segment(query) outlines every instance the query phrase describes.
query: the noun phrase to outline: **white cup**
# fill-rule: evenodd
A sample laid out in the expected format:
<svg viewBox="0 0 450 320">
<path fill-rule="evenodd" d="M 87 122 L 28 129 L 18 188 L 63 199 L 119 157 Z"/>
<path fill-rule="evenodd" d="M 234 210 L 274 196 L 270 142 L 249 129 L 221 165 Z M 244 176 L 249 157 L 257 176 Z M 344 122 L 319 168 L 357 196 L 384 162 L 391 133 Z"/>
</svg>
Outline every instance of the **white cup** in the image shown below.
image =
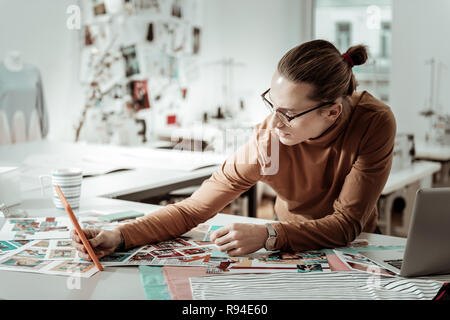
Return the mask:
<svg viewBox="0 0 450 320">
<path fill-rule="evenodd" d="M 44 195 L 44 189 L 49 186 L 53 187 L 52 188 L 52 195 L 53 201 L 56 207 L 60 209 L 65 209 L 56 191 L 55 186 L 60 186 L 61 190 L 72 209 L 75 209 L 79 207 L 80 198 L 81 194 L 82 174 L 82 170 L 77 168 L 65 168 L 63 169 L 59 169 L 53 170 L 51 175 L 43 175 L 39 176 L 40 181 L 43 195 Z M 46 179 L 52 182 L 49 184 L 45 184 L 45 179 Z"/>
</svg>

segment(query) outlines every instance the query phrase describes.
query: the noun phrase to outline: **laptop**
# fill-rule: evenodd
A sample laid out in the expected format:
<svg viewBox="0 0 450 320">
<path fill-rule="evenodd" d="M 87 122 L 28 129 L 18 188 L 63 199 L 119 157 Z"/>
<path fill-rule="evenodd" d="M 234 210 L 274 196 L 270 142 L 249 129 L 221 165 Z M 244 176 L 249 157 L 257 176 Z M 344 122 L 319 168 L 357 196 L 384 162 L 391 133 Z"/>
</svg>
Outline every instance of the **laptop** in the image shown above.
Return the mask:
<svg viewBox="0 0 450 320">
<path fill-rule="evenodd" d="M 406 277 L 445 274 L 450 274 L 450 188 L 424 188 L 417 191 L 405 250 L 386 250 L 370 252 L 361 252 L 361 254 L 373 261 L 398 275 Z"/>
</svg>

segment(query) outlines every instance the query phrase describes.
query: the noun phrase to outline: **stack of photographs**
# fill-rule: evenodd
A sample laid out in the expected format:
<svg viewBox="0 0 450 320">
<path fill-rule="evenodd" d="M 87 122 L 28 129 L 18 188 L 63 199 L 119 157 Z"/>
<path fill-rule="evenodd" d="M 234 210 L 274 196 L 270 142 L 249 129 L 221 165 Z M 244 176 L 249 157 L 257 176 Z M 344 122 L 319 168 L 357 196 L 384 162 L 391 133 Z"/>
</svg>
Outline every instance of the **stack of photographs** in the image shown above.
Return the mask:
<svg viewBox="0 0 450 320">
<path fill-rule="evenodd" d="M 350 269 L 355 271 L 359 271 L 368 273 L 381 275 L 388 276 L 396 276 L 394 273 L 376 264 L 372 261 L 366 257 L 358 253 L 353 253 L 343 252 L 338 250 L 334 250 L 337 257 Z"/>
</svg>

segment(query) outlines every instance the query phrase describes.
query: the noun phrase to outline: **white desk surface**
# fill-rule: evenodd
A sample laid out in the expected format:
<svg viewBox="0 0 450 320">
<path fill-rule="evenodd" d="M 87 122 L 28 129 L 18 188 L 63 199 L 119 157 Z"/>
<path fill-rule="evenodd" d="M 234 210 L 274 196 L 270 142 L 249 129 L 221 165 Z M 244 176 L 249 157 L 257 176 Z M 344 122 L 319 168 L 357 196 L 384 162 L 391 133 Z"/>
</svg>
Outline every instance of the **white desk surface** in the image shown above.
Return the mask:
<svg viewBox="0 0 450 320">
<path fill-rule="evenodd" d="M 198 179 L 205 179 L 218 169 L 218 165 L 211 166 L 195 170 L 184 170 L 177 167 L 172 169 L 163 167 L 159 168 L 157 163 L 154 167 L 139 167 L 135 169 L 111 173 L 90 177 L 84 178 L 81 190 L 81 197 L 95 197 L 100 196 L 112 198 L 135 193 L 148 191 L 167 186 L 179 184 Z M 20 166 L 29 155 L 40 154 L 56 155 L 66 158 L 70 163 L 71 155 L 90 154 L 106 155 L 115 154 L 119 155 L 123 150 L 130 150 L 125 147 L 52 142 L 46 141 L 41 141 L 21 144 L 5 146 L 0 146 L 0 163 Z M 53 168 L 45 166 L 44 164 L 36 164 L 36 168 L 35 173 L 32 167 L 32 172 L 21 176 L 21 189 L 23 193 L 27 193 L 36 194 L 40 192 L 39 174 L 50 174 Z M 151 150 L 164 157 L 173 155 L 173 158 L 179 157 L 179 152 Z M 189 156 L 193 157 L 202 161 L 208 162 L 208 160 L 201 160 L 202 155 L 197 156 L 195 152 L 189 152 Z M 49 197 L 52 192 L 48 189 Z M 163 163 L 160 165 L 167 165 Z"/>
<path fill-rule="evenodd" d="M 127 267 L 106 267 L 103 272 L 99 272 L 90 278 L 81 280 L 80 289 L 69 290 L 67 286 L 68 277 L 49 275 L 7 271 L 0 271 L 0 299 L 118 299 L 122 300 L 129 299 L 146 299 L 141 281 L 138 267 L 134 266 Z M 90 210 L 98 210 L 112 212 L 123 210 L 138 210 L 147 213 L 153 212 L 159 206 L 113 199 L 99 198 L 84 198 L 81 203 L 80 209 L 74 212 Z M 55 209 L 50 199 L 38 198 L 24 200 L 18 208 L 27 210 L 30 216 L 57 216 L 65 214 L 63 210 Z M 219 214 L 207 222 L 218 225 L 226 225 L 233 222 L 265 223 L 267 220 L 223 214 Z M 359 238 L 368 239 L 372 244 L 389 245 L 404 245 L 406 239 L 394 237 L 362 233 Z M 3 225 L 5 219 L 1 218 L 0 225 Z"/>
<path fill-rule="evenodd" d="M 392 172 L 388 178 L 387 182 L 382 192 L 382 195 L 386 195 L 404 187 L 416 181 L 418 181 L 439 171 L 442 165 L 439 163 L 428 161 L 418 161 L 413 163 L 411 167 L 398 171 Z"/>
<path fill-rule="evenodd" d="M 443 146 L 436 144 L 431 143 L 427 143 L 420 141 L 415 144 L 415 157 L 421 159 L 433 160 L 440 161 L 450 161 L 450 146 Z"/>
</svg>

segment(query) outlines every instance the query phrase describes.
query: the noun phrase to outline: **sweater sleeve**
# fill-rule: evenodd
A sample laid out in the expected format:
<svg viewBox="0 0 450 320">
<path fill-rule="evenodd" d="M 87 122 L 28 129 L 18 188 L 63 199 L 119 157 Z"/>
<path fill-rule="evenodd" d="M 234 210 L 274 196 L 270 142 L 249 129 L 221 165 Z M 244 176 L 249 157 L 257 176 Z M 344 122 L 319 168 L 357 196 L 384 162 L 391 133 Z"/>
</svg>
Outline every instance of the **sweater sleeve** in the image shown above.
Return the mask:
<svg viewBox="0 0 450 320">
<path fill-rule="evenodd" d="M 360 234 L 374 209 L 390 173 L 396 129 L 395 119 L 391 111 L 388 110 L 379 114 L 372 122 L 362 140 L 359 153 L 350 171 L 344 181 L 340 194 L 333 204 L 333 212 L 320 219 L 305 221 L 291 221 L 272 223 L 278 235 L 276 246 L 278 249 L 300 251 L 344 246 L 351 242 Z"/>
<path fill-rule="evenodd" d="M 261 154 L 261 144 L 264 144 L 265 135 L 261 136 L 256 127 L 254 133 L 249 140 L 224 162 L 220 169 L 215 172 L 210 178 L 204 181 L 200 187 L 188 198 L 175 204 L 168 205 L 134 222 L 119 227 L 125 242 L 125 247 L 127 248 L 170 239 L 181 235 L 201 223 L 211 218 L 233 200 L 253 186 L 261 177 L 261 162 L 263 167 L 267 167 Z"/>
</svg>

